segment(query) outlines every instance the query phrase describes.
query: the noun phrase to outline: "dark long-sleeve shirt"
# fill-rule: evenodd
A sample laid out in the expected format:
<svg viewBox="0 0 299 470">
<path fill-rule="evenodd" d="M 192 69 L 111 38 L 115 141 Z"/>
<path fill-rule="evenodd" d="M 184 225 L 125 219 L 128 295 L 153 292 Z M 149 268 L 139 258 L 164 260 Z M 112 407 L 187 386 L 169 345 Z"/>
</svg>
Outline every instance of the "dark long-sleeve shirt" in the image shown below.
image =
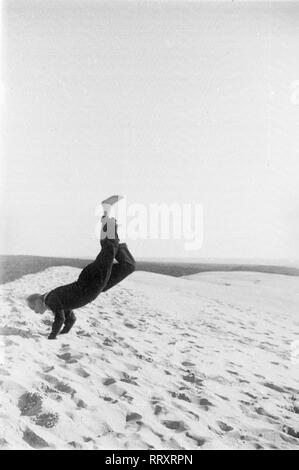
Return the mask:
<svg viewBox="0 0 299 470">
<path fill-rule="evenodd" d="M 72 283 L 58 287 L 50 292 L 45 297 L 45 305 L 52 310 L 55 316 L 50 337 L 54 339 L 61 329 L 66 320 L 66 313 L 74 309 L 82 307 L 93 301 L 101 292 L 106 291 L 121 281 L 135 270 L 135 261 L 128 249 L 126 244 L 119 244 L 117 240 L 113 240 L 105 239 L 102 243 L 102 249 L 96 259 L 82 270 L 77 280 Z M 113 263 L 115 258 L 118 263 Z"/>
</svg>

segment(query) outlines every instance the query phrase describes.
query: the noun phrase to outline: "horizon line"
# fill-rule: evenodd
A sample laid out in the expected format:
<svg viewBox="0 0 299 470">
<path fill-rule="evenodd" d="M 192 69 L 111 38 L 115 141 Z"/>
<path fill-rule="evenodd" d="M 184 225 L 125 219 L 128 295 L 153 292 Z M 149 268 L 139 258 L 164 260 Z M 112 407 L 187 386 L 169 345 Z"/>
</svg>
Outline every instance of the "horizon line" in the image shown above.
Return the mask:
<svg viewBox="0 0 299 470">
<path fill-rule="evenodd" d="M 173 262 L 206 263 L 229 263 L 238 264 L 243 262 L 256 264 L 257 263 L 290 263 L 292 264 L 299 263 L 299 259 L 279 258 L 275 259 L 269 258 L 250 258 L 236 257 L 238 258 L 220 257 L 198 257 L 194 258 L 188 257 L 159 257 L 156 256 L 152 257 L 135 257 L 136 261 L 143 262 Z M 80 260 L 92 260 L 93 258 L 89 256 L 71 256 L 49 255 L 28 254 L 16 253 L 18 254 L 8 253 L 0 253 L 0 257 L 19 256 L 28 257 L 51 258 L 67 259 Z"/>
</svg>

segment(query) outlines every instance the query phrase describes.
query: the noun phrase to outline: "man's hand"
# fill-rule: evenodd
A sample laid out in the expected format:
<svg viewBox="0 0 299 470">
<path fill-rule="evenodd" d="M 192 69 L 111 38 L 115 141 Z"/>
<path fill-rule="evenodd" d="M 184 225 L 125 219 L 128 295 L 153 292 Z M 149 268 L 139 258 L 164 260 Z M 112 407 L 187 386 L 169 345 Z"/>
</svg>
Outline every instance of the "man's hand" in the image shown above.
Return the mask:
<svg viewBox="0 0 299 470">
<path fill-rule="evenodd" d="M 55 340 L 56 339 L 56 335 L 54 335 L 51 333 L 48 337 L 49 340 Z"/>
</svg>

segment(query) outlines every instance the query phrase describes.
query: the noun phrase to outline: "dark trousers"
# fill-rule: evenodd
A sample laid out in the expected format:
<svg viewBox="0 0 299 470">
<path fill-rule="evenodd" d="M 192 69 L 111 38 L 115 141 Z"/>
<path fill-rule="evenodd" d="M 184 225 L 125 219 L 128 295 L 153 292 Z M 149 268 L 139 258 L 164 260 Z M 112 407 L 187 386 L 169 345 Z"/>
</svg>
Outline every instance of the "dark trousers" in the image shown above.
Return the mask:
<svg viewBox="0 0 299 470">
<path fill-rule="evenodd" d="M 102 249 L 95 261 L 84 268 L 75 282 L 61 286 L 53 290 L 46 296 L 45 303 L 55 313 L 55 318 L 50 336 L 51 339 L 55 338 L 64 324 L 65 325 L 61 333 L 67 333 L 71 328 L 75 322 L 76 318 L 72 310 L 83 306 L 91 302 L 102 292 L 106 291 L 120 282 L 135 270 L 136 263 L 126 244 L 119 244 L 117 240 L 111 240 L 107 239 L 102 242 Z"/>
</svg>

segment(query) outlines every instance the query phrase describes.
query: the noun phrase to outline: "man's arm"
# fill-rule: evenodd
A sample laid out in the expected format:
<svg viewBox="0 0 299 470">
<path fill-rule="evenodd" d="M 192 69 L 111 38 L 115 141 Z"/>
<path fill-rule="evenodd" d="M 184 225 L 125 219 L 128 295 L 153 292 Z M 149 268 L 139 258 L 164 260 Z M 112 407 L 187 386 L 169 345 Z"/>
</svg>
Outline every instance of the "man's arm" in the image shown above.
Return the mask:
<svg viewBox="0 0 299 470">
<path fill-rule="evenodd" d="M 73 311 L 71 310 L 66 310 L 64 311 L 65 317 L 65 322 L 64 327 L 60 332 L 60 334 L 65 334 L 69 332 L 75 323 L 76 321 L 76 317 Z"/>
<path fill-rule="evenodd" d="M 49 336 L 48 335 L 48 339 L 53 340 L 51 339 L 56 339 L 57 334 L 58 334 L 62 327 L 65 322 L 65 316 L 64 311 L 61 307 L 60 309 L 58 309 L 54 312 L 55 316 L 54 322 L 53 322 L 52 326 L 52 330 Z"/>
</svg>

